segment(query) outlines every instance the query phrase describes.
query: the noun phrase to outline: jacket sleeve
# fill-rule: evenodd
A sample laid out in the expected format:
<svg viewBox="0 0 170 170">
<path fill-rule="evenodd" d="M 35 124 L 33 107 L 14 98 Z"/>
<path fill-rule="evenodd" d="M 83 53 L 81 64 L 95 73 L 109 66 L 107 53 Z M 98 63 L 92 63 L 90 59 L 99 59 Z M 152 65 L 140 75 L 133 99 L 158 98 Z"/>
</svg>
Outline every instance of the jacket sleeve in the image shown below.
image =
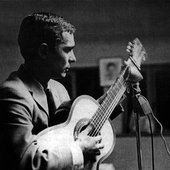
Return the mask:
<svg viewBox="0 0 170 170">
<path fill-rule="evenodd" d="M 0 136 L 0 160 L 3 167 L 9 167 L 5 169 L 36 170 L 51 170 L 56 169 L 54 170 L 69 169 L 82 169 L 83 165 L 83 158 L 81 150 L 76 142 L 71 146 L 61 147 L 55 144 L 53 148 L 47 145 L 43 147 L 36 140 L 37 136 L 31 133 L 34 125 L 32 121 L 32 112 L 33 106 L 29 100 L 25 97 L 17 92 L 13 90 L 4 90 L 0 89 L 0 117 L 1 115 L 0 124 L 1 131 Z"/>
</svg>

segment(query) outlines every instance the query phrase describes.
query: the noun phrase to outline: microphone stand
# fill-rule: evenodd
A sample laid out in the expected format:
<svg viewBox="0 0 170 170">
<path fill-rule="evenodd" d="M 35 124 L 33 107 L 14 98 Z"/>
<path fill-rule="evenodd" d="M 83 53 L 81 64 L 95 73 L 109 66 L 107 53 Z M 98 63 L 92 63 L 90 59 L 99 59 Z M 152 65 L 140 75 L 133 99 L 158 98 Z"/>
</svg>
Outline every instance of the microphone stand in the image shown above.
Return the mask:
<svg viewBox="0 0 170 170">
<path fill-rule="evenodd" d="M 138 111 L 139 111 L 137 103 L 138 99 L 138 95 L 139 96 L 141 91 L 139 87 L 139 83 L 134 83 L 136 84 L 132 84 L 131 87 L 132 101 L 132 105 L 134 113 L 135 120 L 136 136 L 136 141 L 137 153 L 138 165 L 138 169 L 141 170 L 142 170 L 142 157 L 141 142 L 141 137 L 140 122 L 139 123 L 140 117 Z"/>
<path fill-rule="evenodd" d="M 135 116 L 136 133 L 136 142 L 137 150 L 138 166 L 139 170 L 142 170 L 142 158 L 141 141 L 141 137 L 140 124 L 139 119 L 140 121 L 140 116 L 145 116 L 153 112 L 148 101 L 145 97 L 141 95 L 141 91 L 139 86 L 139 82 L 136 83 L 132 83 L 131 86 L 131 91 L 132 105 Z"/>
</svg>

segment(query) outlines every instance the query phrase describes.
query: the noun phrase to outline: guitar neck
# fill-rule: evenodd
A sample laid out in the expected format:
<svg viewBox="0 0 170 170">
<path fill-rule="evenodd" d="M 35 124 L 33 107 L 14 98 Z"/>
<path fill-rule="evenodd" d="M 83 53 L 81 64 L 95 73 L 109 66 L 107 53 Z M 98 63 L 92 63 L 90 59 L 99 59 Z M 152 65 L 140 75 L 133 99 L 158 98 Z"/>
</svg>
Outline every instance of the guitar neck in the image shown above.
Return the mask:
<svg viewBox="0 0 170 170">
<path fill-rule="evenodd" d="M 126 66 L 120 75 L 117 79 L 115 83 L 111 86 L 107 92 L 107 95 L 102 103 L 92 118 L 90 122 L 93 126 L 95 129 L 95 135 L 97 135 L 108 118 L 109 118 L 116 106 L 119 102 L 121 98 L 125 92 L 127 87 L 126 83 L 126 79 L 128 75 L 128 67 Z"/>
</svg>

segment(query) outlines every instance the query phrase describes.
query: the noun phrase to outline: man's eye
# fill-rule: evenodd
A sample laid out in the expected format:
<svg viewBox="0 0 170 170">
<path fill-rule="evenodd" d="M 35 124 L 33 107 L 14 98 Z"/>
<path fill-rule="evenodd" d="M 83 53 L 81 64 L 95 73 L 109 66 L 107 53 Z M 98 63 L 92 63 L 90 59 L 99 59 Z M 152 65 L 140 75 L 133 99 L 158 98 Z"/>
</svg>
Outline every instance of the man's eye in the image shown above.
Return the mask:
<svg viewBox="0 0 170 170">
<path fill-rule="evenodd" d="M 67 53 L 69 53 L 71 50 L 71 48 L 66 48 L 63 50 Z"/>
</svg>

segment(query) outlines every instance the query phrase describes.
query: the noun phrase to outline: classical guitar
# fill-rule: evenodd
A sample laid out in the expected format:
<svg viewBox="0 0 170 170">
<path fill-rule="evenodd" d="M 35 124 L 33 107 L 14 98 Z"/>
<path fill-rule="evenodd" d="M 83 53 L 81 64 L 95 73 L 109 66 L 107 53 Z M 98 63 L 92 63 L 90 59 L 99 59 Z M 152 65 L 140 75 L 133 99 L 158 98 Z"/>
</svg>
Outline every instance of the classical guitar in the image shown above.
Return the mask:
<svg viewBox="0 0 170 170">
<path fill-rule="evenodd" d="M 38 143 L 48 143 L 51 145 L 57 142 L 61 145 L 62 142 L 63 146 L 68 146 L 75 141 L 82 130 L 86 128 L 90 129 L 87 134 L 91 136 L 95 136 L 100 133 L 102 137 L 102 141 L 105 146 L 101 151 L 100 155 L 96 157 L 96 162 L 90 163 L 90 162 L 85 166 L 84 170 L 99 170 L 99 165 L 103 160 L 109 156 L 113 149 L 115 145 L 116 139 L 114 131 L 110 122 L 109 118 L 114 109 L 127 89 L 127 85 L 128 77 L 130 77 L 130 69 L 131 71 L 135 70 L 135 74 L 131 77 L 141 77 L 137 75 L 141 75 L 139 71 L 142 60 L 144 60 L 146 53 L 140 41 L 136 38 L 132 43 L 130 51 L 130 58 L 127 60 L 126 65 L 122 70 L 121 74 L 117 79 L 115 83 L 110 87 L 104 100 L 100 105 L 96 100 L 91 97 L 87 95 L 83 95 L 77 98 L 72 105 L 69 116 L 66 122 L 62 124 L 50 127 L 38 134 Z"/>
</svg>

